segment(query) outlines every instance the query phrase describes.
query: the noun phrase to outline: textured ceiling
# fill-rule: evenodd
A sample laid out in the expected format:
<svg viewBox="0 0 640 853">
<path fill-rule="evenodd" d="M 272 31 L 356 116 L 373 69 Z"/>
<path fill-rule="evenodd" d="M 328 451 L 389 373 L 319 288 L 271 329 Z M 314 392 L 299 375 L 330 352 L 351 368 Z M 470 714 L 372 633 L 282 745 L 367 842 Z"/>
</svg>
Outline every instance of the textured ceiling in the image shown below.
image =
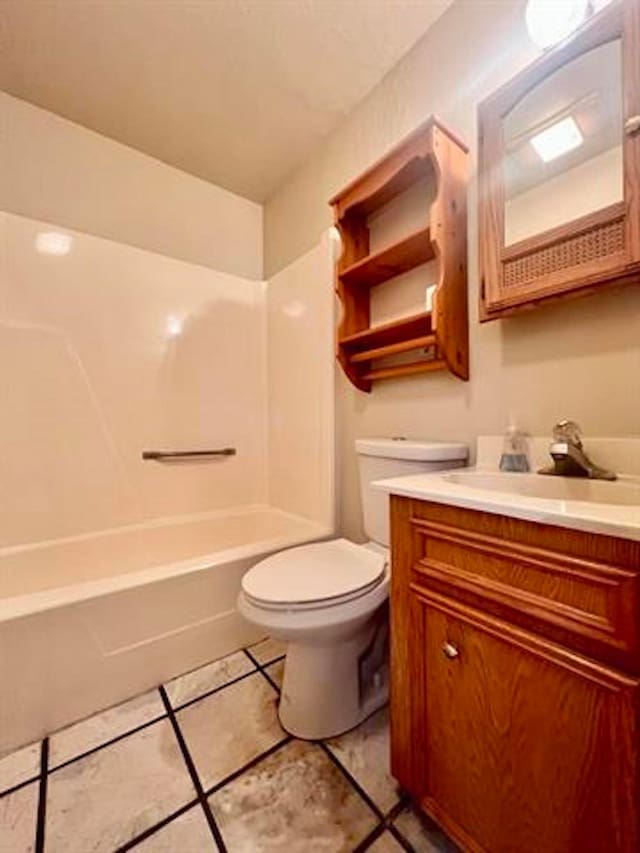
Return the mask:
<svg viewBox="0 0 640 853">
<path fill-rule="evenodd" d="M 343 115 L 362 99 L 450 4 L 451 0 L 0 0 L 0 88 L 177 167 L 257 201 L 263 201 L 292 169 L 301 163 Z"/>
</svg>

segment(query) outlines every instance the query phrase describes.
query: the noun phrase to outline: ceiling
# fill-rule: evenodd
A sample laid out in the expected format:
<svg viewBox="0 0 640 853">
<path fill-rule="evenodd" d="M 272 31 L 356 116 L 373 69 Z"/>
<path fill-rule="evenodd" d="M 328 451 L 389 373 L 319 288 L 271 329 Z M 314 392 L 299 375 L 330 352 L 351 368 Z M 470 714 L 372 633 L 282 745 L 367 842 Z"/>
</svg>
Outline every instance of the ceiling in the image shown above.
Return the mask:
<svg viewBox="0 0 640 853">
<path fill-rule="evenodd" d="M 452 0 L 1 0 L 0 5 L 0 87 L 17 96 L 186 171 L 259 202 L 265 200 L 286 175 L 305 160 L 333 126 L 361 100 L 449 6 Z"/>
</svg>

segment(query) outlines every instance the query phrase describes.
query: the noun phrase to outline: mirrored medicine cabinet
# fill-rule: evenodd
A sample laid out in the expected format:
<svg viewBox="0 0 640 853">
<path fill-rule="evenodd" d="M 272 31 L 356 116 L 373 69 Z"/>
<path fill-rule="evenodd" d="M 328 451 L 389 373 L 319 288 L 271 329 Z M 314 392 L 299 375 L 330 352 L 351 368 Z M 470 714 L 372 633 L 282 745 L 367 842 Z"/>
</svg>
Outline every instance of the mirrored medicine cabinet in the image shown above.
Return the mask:
<svg viewBox="0 0 640 853">
<path fill-rule="evenodd" d="M 593 291 L 607 285 L 640 282 L 640 0 L 614 0 L 566 41 L 546 53 L 481 104 L 479 110 L 479 202 L 481 282 L 481 320 L 490 320 L 546 302 Z"/>
</svg>

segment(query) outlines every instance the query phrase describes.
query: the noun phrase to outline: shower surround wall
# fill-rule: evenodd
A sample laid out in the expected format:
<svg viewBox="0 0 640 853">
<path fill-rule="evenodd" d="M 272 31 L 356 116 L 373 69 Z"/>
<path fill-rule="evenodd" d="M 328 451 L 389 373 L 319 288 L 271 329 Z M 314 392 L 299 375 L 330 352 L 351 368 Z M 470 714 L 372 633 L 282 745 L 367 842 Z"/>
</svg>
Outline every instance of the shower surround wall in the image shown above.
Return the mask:
<svg viewBox="0 0 640 853">
<path fill-rule="evenodd" d="M 258 559 L 276 550 L 331 534 L 333 525 L 333 303 L 329 241 L 326 236 L 304 257 L 266 283 L 255 263 L 261 255 L 261 208 L 16 99 L 0 96 L 1 124 L 0 231 L 0 681 L 13 701 L 0 704 L 0 754 L 256 639 L 234 608 L 241 575 Z M 205 448 L 235 446 L 235 457 L 163 464 L 141 459 L 141 450 Z M 135 191 L 142 186 L 148 196 L 144 205 Z"/>
<path fill-rule="evenodd" d="M 148 520 L 267 502 L 266 451 L 265 285 L 92 236 L 3 213 L 0 333 L 0 384 L 3 389 L 2 433 L 5 450 L 0 456 L 0 547 L 5 547 L 91 532 Z M 161 464 L 140 459 L 142 449 L 226 447 L 237 447 L 237 456 L 199 464 Z M 71 243 L 65 256 L 42 254 L 36 248 L 50 232 L 63 234 Z"/>
</svg>

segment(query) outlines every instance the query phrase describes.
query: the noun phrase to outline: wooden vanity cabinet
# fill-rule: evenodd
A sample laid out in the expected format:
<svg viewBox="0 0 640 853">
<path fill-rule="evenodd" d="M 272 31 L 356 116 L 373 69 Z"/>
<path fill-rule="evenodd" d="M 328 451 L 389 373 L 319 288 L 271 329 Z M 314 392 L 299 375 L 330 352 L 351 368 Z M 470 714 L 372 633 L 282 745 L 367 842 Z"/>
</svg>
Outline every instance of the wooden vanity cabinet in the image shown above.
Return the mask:
<svg viewBox="0 0 640 853">
<path fill-rule="evenodd" d="M 638 592 L 640 544 L 395 496 L 392 500 L 392 685 L 391 708 L 392 770 L 399 782 L 466 852 L 488 853 L 636 853 L 640 848 L 640 797 Z"/>
</svg>

